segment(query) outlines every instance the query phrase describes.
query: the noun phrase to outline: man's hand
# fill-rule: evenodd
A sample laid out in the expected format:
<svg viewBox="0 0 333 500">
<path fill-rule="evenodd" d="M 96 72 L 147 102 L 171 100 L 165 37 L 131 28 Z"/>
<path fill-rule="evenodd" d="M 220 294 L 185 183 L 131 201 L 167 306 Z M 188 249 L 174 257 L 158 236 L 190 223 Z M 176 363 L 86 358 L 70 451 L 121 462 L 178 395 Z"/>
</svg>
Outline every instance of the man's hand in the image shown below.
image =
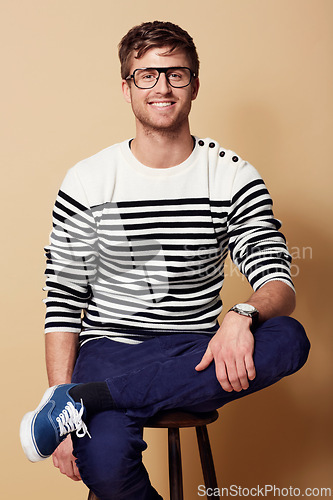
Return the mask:
<svg viewBox="0 0 333 500">
<path fill-rule="evenodd" d="M 73 450 L 72 441 L 69 435 L 56 449 L 52 456 L 53 462 L 55 467 L 59 468 L 60 472 L 66 475 L 71 479 L 75 481 L 80 481 L 81 477 L 75 462 L 75 458 L 72 453 Z"/>
<path fill-rule="evenodd" d="M 222 387 L 225 391 L 230 392 L 234 390 L 238 392 L 249 387 L 249 380 L 253 380 L 256 375 L 253 359 L 254 343 L 254 338 L 250 328 L 252 320 L 248 317 L 242 316 L 234 312 L 228 312 L 225 317 L 219 329 L 209 343 L 205 353 L 200 362 L 195 368 L 198 372 L 208 367 L 213 360 L 215 361 L 216 376 Z"/>
<path fill-rule="evenodd" d="M 78 334 L 71 332 L 50 332 L 45 337 L 45 350 L 47 371 L 50 386 L 67 383 L 70 383 L 77 355 L 78 345 Z M 71 437 L 69 435 L 57 448 L 52 455 L 54 466 L 59 468 L 60 472 L 75 481 L 80 481 L 81 477 L 75 462 L 75 458 L 72 453 L 73 449 Z"/>
</svg>

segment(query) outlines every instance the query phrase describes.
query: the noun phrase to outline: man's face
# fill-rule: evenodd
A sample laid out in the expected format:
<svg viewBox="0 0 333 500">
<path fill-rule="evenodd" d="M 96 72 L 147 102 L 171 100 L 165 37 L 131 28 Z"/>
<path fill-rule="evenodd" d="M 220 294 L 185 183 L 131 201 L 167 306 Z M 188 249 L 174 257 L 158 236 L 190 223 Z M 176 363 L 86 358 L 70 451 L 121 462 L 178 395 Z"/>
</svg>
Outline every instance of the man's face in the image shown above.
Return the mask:
<svg viewBox="0 0 333 500">
<path fill-rule="evenodd" d="M 165 73 L 161 73 L 157 83 L 152 89 L 140 89 L 135 86 L 133 81 L 122 80 L 122 91 L 127 102 L 131 103 L 132 109 L 136 118 L 136 125 L 147 133 L 154 131 L 162 133 L 179 133 L 183 127 L 188 127 L 188 117 L 191 107 L 192 100 L 196 98 L 199 86 L 199 82 L 197 78 L 193 79 L 191 83 L 187 87 L 179 88 L 174 88 L 167 82 Z M 190 62 L 185 53 L 179 50 L 167 55 L 162 55 L 169 49 L 165 47 L 163 48 L 154 48 L 146 52 L 140 59 L 136 59 L 132 56 L 130 68 L 130 75 L 136 68 L 155 67 L 187 67 L 191 68 Z"/>
</svg>

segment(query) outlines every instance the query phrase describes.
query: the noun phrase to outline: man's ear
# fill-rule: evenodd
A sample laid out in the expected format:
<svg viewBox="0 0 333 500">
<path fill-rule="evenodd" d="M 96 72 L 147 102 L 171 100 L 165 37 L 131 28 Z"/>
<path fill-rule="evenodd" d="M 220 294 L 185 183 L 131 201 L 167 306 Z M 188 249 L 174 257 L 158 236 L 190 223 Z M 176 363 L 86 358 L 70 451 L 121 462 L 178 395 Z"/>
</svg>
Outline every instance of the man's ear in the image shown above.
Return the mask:
<svg viewBox="0 0 333 500">
<path fill-rule="evenodd" d="M 195 78 L 195 79 L 192 83 L 192 100 L 195 100 L 198 94 L 199 89 L 200 85 L 199 78 Z"/>
<path fill-rule="evenodd" d="M 122 81 L 122 92 L 127 103 L 131 103 L 131 91 L 130 86 L 126 80 L 124 78 Z"/>
</svg>

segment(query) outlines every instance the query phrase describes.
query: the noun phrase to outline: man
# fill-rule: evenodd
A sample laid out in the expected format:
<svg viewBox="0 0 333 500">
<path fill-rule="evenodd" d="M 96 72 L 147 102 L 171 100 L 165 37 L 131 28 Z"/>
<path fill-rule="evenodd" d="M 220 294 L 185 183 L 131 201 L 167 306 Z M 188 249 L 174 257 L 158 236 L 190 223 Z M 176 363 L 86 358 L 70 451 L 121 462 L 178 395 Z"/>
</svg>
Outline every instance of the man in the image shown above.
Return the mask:
<svg viewBox="0 0 333 500">
<path fill-rule="evenodd" d="M 54 226 L 47 252 L 46 362 L 50 386 L 37 409 L 23 417 L 20 441 L 29 460 L 36 461 L 53 454 L 54 465 L 74 480 L 82 479 L 101 500 L 144 500 L 161 498 L 151 484 L 140 458 L 145 446 L 142 429 L 146 419 L 162 409 L 178 408 L 201 412 L 221 407 L 228 402 L 261 389 L 298 370 L 307 360 L 309 343 L 301 324 L 288 316 L 295 308 L 295 295 L 289 271 L 290 257 L 278 222 L 273 216 L 271 199 L 261 177 L 252 166 L 211 139 L 199 139 L 191 135 L 188 116 L 199 89 L 199 61 L 192 37 L 173 23 L 153 22 L 135 27 L 124 36 L 119 47 L 123 93 L 135 116 L 136 134 L 134 139 L 117 144 L 78 164 L 69 171 L 58 194 L 54 212 Z M 219 293 L 223 283 L 223 266 L 229 248 L 232 258 L 255 290 L 250 298 L 227 312 L 220 327 L 216 320 L 222 308 Z M 72 439 L 64 439 L 70 432 Z"/>
</svg>

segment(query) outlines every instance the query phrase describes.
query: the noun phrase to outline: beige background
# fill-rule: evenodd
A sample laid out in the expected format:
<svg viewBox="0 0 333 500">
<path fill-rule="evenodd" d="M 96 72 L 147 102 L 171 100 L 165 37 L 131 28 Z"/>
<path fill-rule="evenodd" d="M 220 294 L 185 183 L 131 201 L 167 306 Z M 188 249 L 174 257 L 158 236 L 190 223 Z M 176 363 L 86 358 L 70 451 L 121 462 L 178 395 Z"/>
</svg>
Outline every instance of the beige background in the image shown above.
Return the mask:
<svg viewBox="0 0 333 500">
<path fill-rule="evenodd" d="M 54 198 L 65 173 L 73 164 L 109 145 L 134 135 L 134 124 L 129 106 L 122 100 L 116 46 L 123 34 L 132 26 L 146 20 L 170 20 L 183 26 L 194 37 L 201 60 L 201 89 L 191 117 L 192 132 L 200 136 L 210 136 L 254 164 L 263 176 L 273 196 L 276 216 L 284 221 L 283 228 L 295 259 L 293 271 L 298 294 L 298 305 L 294 315 L 304 324 L 312 343 L 312 352 L 308 363 L 299 373 L 269 389 L 228 406 L 221 411 L 219 421 L 209 427 L 220 486 L 236 485 L 246 487 L 269 484 L 281 487 L 332 487 L 333 446 L 332 439 L 332 265 L 332 177 L 331 173 L 332 113 L 332 34 L 333 4 L 331 0 L 221 0 L 160 2 L 147 0 L 120 2 L 109 0 L 1 0 L 1 138 L 2 268 L 1 304 L 2 348 L 1 365 L 1 498 L 53 500 L 61 498 L 86 499 L 86 487 L 62 476 L 52 466 L 51 460 L 36 464 L 28 463 L 19 447 L 18 430 L 21 416 L 36 405 L 47 384 L 44 365 L 42 288 L 44 264 L 43 247 L 48 240 Z M 167 499 L 166 434 L 152 429 L 146 436 L 150 446 L 144 456 L 154 484 Z M 193 430 L 183 432 L 183 448 L 186 500 L 197 499 L 197 486 L 202 483 Z M 248 298 L 249 286 L 233 275 L 228 280 L 223 293 L 226 308 L 235 302 Z"/>
</svg>

